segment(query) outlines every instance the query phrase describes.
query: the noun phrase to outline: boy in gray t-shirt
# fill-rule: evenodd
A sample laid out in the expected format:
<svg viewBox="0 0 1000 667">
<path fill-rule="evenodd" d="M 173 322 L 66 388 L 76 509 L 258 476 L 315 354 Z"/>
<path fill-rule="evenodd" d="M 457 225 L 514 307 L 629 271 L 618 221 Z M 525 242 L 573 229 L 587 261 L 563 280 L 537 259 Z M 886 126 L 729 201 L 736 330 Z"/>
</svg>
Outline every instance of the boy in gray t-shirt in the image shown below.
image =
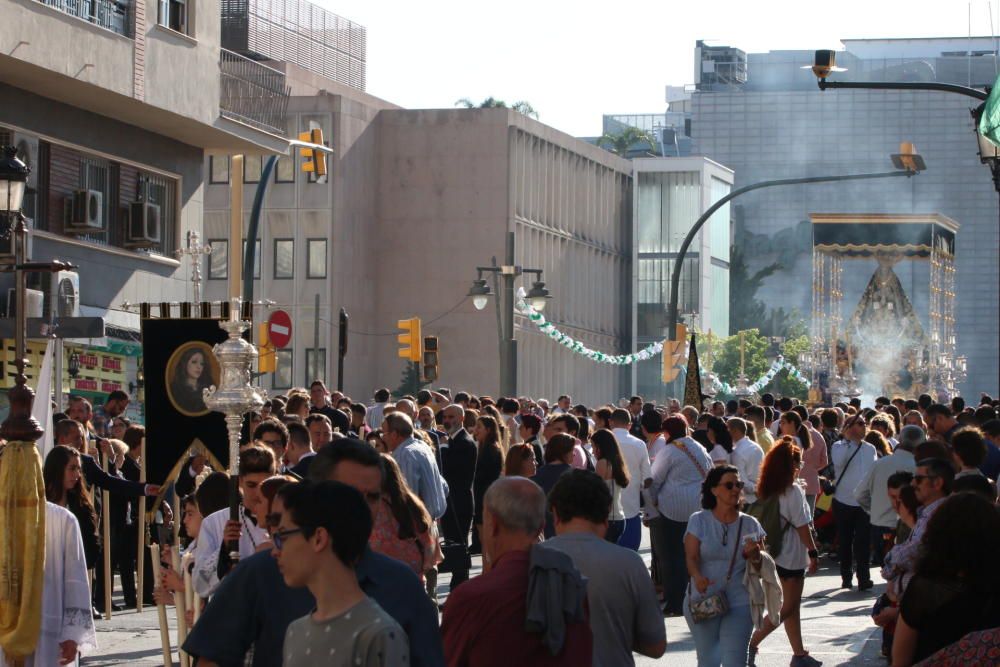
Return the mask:
<svg viewBox="0 0 1000 667">
<path fill-rule="evenodd" d="M 317 602 L 312 613 L 291 623 L 286 632 L 283 650 L 283 667 L 303 667 L 316 665 L 354 667 L 393 667 L 409 665 L 409 641 L 404 631 L 377 603 L 365 596 L 357 581 L 354 566 L 366 548 L 372 527 L 372 513 L 360 492 L 337 481 L 290 483 L 281 488 L 272 506 L 273 513 L 281 517 L 272 535 L 275 557 L 286 584 L 291 587 L 308 587 Z"/>
<path fill-rule="evenodd" d="M 311 666 L 316 664 L 373 667 L 408 665 L 409 649 L 406 634 L 387 613 L 372 600 L 367 597 L 347 611 L 325 621 L 314 620 L 314 613 L 290 623 L 285 635 L 283 667 Z"/>
</svg>

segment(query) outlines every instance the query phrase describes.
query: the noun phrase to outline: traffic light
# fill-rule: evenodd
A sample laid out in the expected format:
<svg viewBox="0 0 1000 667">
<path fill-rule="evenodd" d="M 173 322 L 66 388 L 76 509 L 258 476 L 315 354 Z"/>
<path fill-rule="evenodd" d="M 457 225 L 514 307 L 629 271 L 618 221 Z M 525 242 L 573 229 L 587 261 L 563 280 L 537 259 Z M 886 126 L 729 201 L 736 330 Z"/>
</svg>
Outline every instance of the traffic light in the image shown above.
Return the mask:
<svg viewBox="0 0 1000 667">
<path fill-rule="evenodd" d="M 275 372 L 276 368 L 276 349 L 270 344 L 268 334 L 268 326 L 266 322 L 259 325 L 259 331 L 258 368 L 257 372 L 260 374 Z"/>
<path fill-rule="evenodd" d="M 313 172 L 318 177 L 327 175 L 326 153 L 310 147 L 300 147 L 300 154 L 304 159 L 301 169 L 307 172 Z M 314 128 L 309 131 L 300 133 L 299 140 L 319 145 L 324 145 L 322 129 Z"/>
<path fill-rule="evenodd" d="M 421 362 L 422 352 L 421 323 L 420 318 L 415 317 L 410 319 L 398 320 L 397 326 L 405 332 L 398 335 L 398 341 L 401 346 L 398 352 L 398 356 L 413 362 Z"/>
<path fill-rule="evenodd" d="M 425 382 L 432 382 L 437 380 L 439 375 L 438 368 L 439 359 L 438 356 L 438 338 L 435 336 L 428 336 L 423 338 L 423 364 L 422 375 Z"/>
<path fill-rule="evenodd" d="M 687 327 L 683 324 L 677 324 L 676 333 L 676 340 L 665 340 L 662 352 L 662 381 L 665 383 L 671 382 L 676 379 L 679 373 L 681 360 L 687 344 Z"/>
</svg>

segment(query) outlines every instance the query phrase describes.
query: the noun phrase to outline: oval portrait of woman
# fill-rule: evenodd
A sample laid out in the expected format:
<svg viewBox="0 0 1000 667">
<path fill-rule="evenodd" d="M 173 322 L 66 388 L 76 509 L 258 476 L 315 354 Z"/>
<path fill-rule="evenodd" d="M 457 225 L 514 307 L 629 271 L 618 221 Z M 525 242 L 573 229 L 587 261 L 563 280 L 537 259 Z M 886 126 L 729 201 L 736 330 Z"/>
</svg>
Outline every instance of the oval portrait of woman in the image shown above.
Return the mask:
<svg viewBox="0 0 1000 667">
<path fill-rule="evenodd" d="M 165 375 L 167 394 L 174 408 L 186 416 L 202 416 L 209 411 L 204 402 L 203 389 L 219 384 L 220 368 L 209 344 L 197 341 L 184 344 L 175 350 L 168 361 Z"/>
</svg>

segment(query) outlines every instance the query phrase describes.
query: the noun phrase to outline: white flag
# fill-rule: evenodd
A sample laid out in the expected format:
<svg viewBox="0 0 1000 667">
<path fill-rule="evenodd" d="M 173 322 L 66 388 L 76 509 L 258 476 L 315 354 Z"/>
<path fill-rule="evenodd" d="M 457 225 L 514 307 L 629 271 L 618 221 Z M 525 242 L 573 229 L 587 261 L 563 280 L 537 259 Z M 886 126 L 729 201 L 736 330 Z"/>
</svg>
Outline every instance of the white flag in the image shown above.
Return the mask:
<svg viewBox="0 0 1000 667">
<path fill-rule="evenodd" d="M 35 388 L 35 397 L 33 407 L 33 416 L 39 423 L 44 432 L 43 439 L 39 442 L 40 451 L 43 461 L 54 446 L 54 428 L 52 422 L 53 415 L 52 404 L 52 384 L 53 363 L 55 355 L 56 339 L 49 339 L 45 351 L 41 369 L 38 376 L 38 382 Z"/>
</svg>

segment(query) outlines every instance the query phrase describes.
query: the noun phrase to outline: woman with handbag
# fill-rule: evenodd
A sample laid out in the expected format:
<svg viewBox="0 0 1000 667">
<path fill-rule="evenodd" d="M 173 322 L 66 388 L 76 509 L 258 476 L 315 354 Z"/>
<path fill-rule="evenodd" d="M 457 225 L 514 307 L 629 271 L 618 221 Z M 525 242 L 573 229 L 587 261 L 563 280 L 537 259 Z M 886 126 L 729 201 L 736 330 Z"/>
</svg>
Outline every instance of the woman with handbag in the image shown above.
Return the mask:
<svg viewBox="0 0 1000 667">
<path fill-rule="evenodd" d="M 759 563 L 765 534 L 757 519 L 740 512 L 743 485 L 736 467 L 724 464 L 709 471 L 702 485 L 702 510 L 691 515 L 684 540 L 687 569 L 690 578 L 684 603 L 684 614 L 695 643 L 699 667 L 743 667 L 747 664 L 750 639 L 753 630 L 749 594 L 741 582 L 748 562 Z"/>
</svg>

